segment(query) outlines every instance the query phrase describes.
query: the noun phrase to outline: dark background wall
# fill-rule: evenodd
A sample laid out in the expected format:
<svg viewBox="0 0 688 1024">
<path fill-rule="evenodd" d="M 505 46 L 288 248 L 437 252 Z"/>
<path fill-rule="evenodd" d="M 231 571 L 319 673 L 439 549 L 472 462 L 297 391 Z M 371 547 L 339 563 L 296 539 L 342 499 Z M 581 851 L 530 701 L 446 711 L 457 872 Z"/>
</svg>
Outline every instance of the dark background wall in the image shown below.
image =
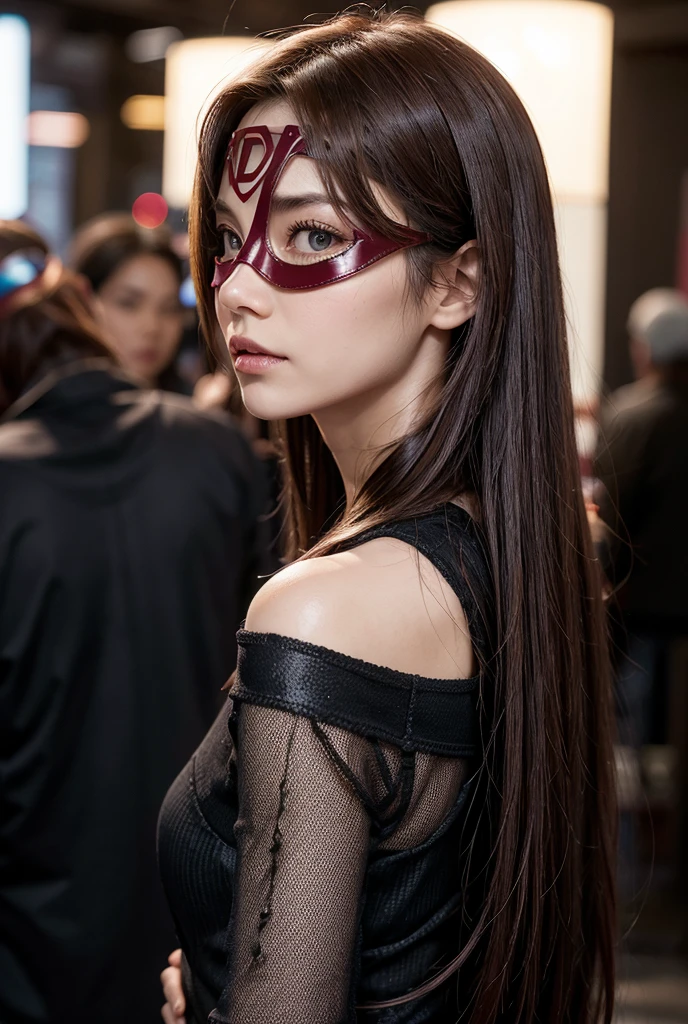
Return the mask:
<svg viewBox="0 0 688 1024">
<path fill-rule="evenodd" d="M 619 11 L 617 17 L 612 99 L 605 378 L 611 388 L 631 380 L 625 325 L 628 308 L 635 298 L 650 287 L 675 285 L 676 280 L 682 184 L 688 173 L 688 3 L 668 5 L 654 4 L 643 10 Z"/>
</svg>

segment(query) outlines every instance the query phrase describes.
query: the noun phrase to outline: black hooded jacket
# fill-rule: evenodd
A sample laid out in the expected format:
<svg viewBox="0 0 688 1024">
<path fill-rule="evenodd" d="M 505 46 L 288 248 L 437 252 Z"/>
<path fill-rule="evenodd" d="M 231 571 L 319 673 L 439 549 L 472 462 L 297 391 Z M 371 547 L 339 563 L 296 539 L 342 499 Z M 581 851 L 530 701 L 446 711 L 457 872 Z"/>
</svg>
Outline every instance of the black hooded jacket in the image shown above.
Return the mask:
<svg viewBox="0 0 688 1024">
<path fill-rule="evenodd" d="M 161 996 L 158 975 L 176 941 L 155 868 L 155 825 L 162 796 L 217 714 L 221 687 L 235 664 L 235 631 L 257 577 L 256 524 L 262 501 L 260 471 L 244 438 L 226 418 L 196 411 L 186 398 L 139 390 L 103 360 L 71 363 L 43 379 L 10 409 L 0 425 L 0 1020 L 5 1024 L 144 1023 L 158 1019 Z"/>
</svg>

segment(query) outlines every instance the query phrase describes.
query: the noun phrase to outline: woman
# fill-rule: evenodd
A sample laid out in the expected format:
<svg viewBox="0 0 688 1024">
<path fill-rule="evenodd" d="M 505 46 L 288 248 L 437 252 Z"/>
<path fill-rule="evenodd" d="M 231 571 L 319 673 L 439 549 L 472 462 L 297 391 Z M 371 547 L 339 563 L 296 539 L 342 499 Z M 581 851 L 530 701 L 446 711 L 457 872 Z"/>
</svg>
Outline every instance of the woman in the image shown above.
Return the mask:
<svg viewBox="0 0 688 1024">
<path fill-rule="evenodd" d="M 150 387 L 190 394 L 191 389 L 174 368 L 174 363 L 182 338 L 184 326 L 184 310 L 178 295 L 183 278 L 181 261 L 171 246 L 169 234 L 165 228 L 149 229 L 140 227 L 126 214 L 107 214 L 88 223 L 77 232 L 72 245 L 71 262 L 74 269 L 88 280 L 97 299 L 96 308 L 101 325 L 117 355 L 123 368 Z"/>
<path fill-rule="evenodd" d="M 5 1024 L 120 1024 L 148 1024 L 159 1014 L 159 973 L 176 935 L 156 869 L 155 836 L 159 806 L 169 785 L 212 723 L 220 704 L 220 688 L 236 661 L 232 623 L 238 624 L 256 587 L 256 520 L 263 501 L 258 468 L 239 429 L 222 416 L 202 413 L 180 396 L 142 390 L 117 367 L 89 310 L 87 288 L 48 251 L 42 239 L 22 223 L 0 221 L 0 820 L 0 1019 Z"/>
<path fill-rule="evenodd" d="M 164 1018 L 237 1024 L 446 1021 L 579 1024 L 612 1019 L 614 823 L 608 669 L 597 566 L 593 559 L 577 467 L 562 301 L 550 193 L 536 134 L 514 92 L 483 57 L 444 32 L 408 17 L 346 15 L 287 38 L 214 101 L 204 123 L 192 216 L 192 254 L 206 335 L 218 319 L 250 413 L 283 422 L 285 495 L 292 563 L 264 586 L 249 609 L 225 723 L 220 719 L 166 798 L 159 829 L 160 867 L 182 941 L 164 976 Z"/>
</svg>

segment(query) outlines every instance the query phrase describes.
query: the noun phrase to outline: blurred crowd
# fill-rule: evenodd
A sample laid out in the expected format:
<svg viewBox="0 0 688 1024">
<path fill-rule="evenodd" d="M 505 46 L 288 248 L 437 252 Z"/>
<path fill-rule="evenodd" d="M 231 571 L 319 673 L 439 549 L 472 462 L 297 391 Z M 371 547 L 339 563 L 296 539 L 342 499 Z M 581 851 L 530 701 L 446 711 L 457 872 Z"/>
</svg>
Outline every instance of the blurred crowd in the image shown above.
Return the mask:
<svg viewBox="0 0 688 1024">
<path fill-rule="evenodd" d="M 156 1019 L 161 1002 L 158 976 L 176 942 L 156 872 L 155 829 L 161 799 L 221 709 L 221 689 L 235 666 L 235 632 L 260 581 L 279 566 L 277 455 L 266 424 L 245 416 L 231 378 L 204 361 L 193 312 L 179 297 L 188 272 L 166 229 L 142 229 L 129 216 L 113 213 L 85 225 L 75 236 L 63 265 L 25 224 L 0 222 L 0 798 L 0 899 L 11 944 L 0 944 L 0 1019 L 9 1023 L 44 1020 L 135 1024 Z M 605 577 L 616 662 L 616 697 L 622 814 L 620 877 L 623 898 L 631 902 L 643 880 L 643 813 L 654 804 L 672 807 L 665 854 L 677 869 L 688 854 L 688 532 L 688 299 L 673 290 L 657 289 L 637 299 L 627 323 L 636 381 L 604 398 L 599 411 L 591 521 Z M 80 988 L 79 1017 L 74 1017 L 74 986 Z"/>
<path fill-rule="evenodd" d="M 260 424 L 243 423 L 225 409 L 233 403 L 227 377 L 207 376 L 195 403 L 191 378 L 178 359 L 188 315 L 179 300 L 184 268 L 164 230 L 141 229 L 128 216 L 112 215 L 88 224 L 75 237 L 67 266 L 49 253 L 43 239 L 20 222 L 0 222 L 0 897 L 4 938 L 0 940 L 0 1019 L 6 1024 L 27 1021 L 154 1021 L 161 1005 L 159 974 L 177 941 L 158 878 L 155 845 L 157 816 L 164 794 L 212 724 L 222 704 L 221 690 L 236 664 L 235 633 L 260 580 L 277 566 L 273 453 Z"/>
<path fill-rule="evenodd" d="M 599 437 L 594 464 L 599 515 L 605 527 L 597 533 L 600 556 L 610 585 L 609 620 L 616 666 L 617 762 L 622 813 L 621 824 L 619 877 L 621 900 L 636 914 L 640 896 L 646 895 L 653 868 L 668 867 L 684 920 L 688 898 L 683 867 L 688 856 L 688 553 L 688 301 L 680 291 L 657 287 L 639 297 L 630 308 L 627 325 L 634 381 L 609 395 L 600 408 Z"/>
</svg>

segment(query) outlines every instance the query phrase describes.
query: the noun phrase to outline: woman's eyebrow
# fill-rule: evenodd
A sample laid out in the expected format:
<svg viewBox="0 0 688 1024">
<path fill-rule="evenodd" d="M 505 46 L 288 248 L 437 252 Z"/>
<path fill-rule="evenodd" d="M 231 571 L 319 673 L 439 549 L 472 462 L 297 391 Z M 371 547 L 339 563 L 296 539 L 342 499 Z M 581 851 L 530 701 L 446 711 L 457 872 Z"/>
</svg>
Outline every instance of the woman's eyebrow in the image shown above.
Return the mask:
<svg viewBox="0 0 688 1024">
<path fill-rule="evenodd" d="M 288 212 L 301 207 L 309 205 L 331 205 L 329 197 L 324 193 L 312 192 L 314 193 L 304 193 L 297 195 L 283 195 L 277 194 L 273 196 L 271 204 L 271 210 L 276 213 Z"/>
<path fill-rule="evenodd" d="M 225 214 L 233 217 L 233 212 L 227 203 L 219 197 L 215 201 L 214 206 L 215 212 L 219 214 Z"/>
<path fill-rule="evenodd" d="M 145 287 L 140 286 L 134 283 L 122 283 L 117 286 L 120 293 L 130 295 L 145 295 L 146 291 Z"/>
<path fill-rule="evenodd" d="M 271 202 L 271 212 L 276 213 L 290 212 L 295 209 L 310 205 L 332 205 L 329 197 L 323 192 L 312 192 L 295 195 L 275 194 Z M 231 217 L 235 215 L 231 207 L 219 196 L 214 203 L 215 214 L 223 214 Z"/>
</svg>

